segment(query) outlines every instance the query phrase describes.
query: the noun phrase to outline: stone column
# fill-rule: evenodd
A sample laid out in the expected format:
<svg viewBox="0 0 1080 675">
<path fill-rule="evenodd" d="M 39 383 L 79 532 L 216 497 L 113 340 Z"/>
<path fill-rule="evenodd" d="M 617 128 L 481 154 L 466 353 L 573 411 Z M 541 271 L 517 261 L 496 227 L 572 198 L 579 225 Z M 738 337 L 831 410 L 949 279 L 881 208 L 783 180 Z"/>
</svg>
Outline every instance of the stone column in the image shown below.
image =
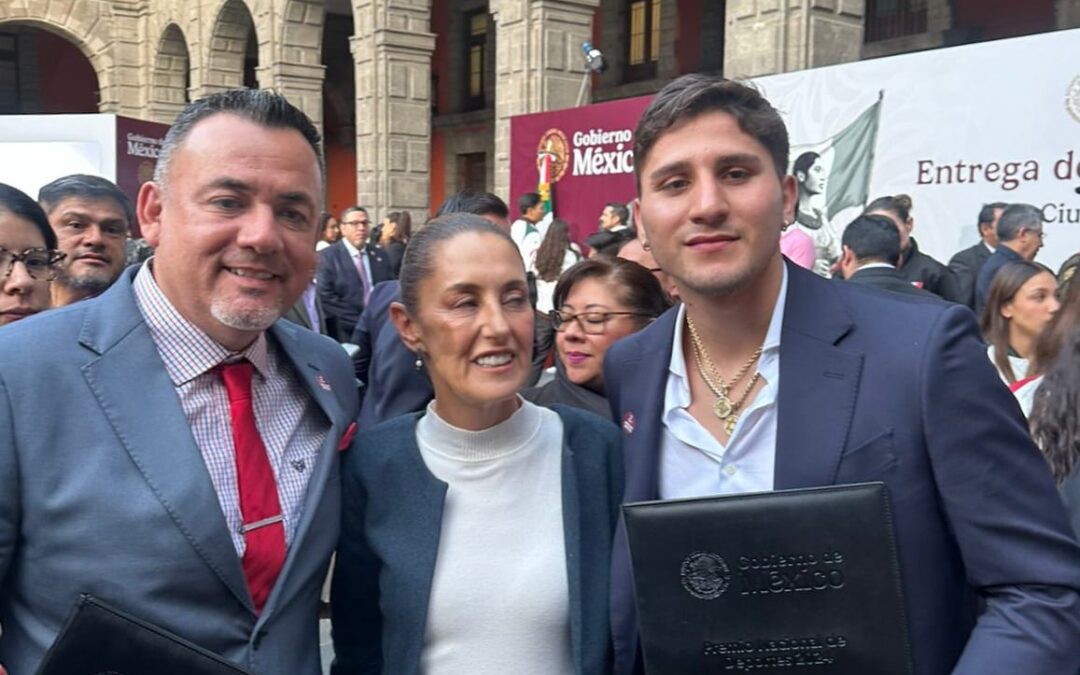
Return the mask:
<svg viewBox="0 0 1080 675">
<path fill-rule="evenodd" d="M 322 95 L 325 67 L 322 63 L 322 44 L 323 10 L 322 3 L 309 0 L 291 0 L 285 4 L 283 20 L 279 26 L 269 21 L 265 22 L 278 38 L 270 45 L 268 65 L 256 67 L 256 78 L 260 87 L 274 90 L 284 95 L 290 102 L 306 113 L 321 131 L 323 122 Z"/>
<path fill-rule="evenodd" d="M 1080 27 L 1080 0 L 1056 0 L 1055 4 L 1056 22 L 1057 29 L 1063 29 Z"/>
<path fill-rule="evenodd" d="M 593 17 L 600 0 L 492 0 L 490 4 L 496 27 L 495 164 L 495 193 L 510 203 L 515 196 L 509 195 L 510 118 L 515 115 L 571 107 L 576 104 L 584 69 L 580 46 L 583 41 L 591 39 Z"/>
<path fill-rule="evenodd" d="M 408 210 L 420 224 L 426 220 L 429 196 L 429 158 L 431 127 L 431 58 L 436 38 L 430 31 L 430 0 L 354 0 L 354 37 L 349 41 L 355 63 L 356 97 L 357 202 L 368 208 L 373 220 L 379 220 L 391 210 Z"/>
<path fill-rule="evenodd" d="M 325 72 L 325 67 L 320 64 L 312 65 L 281 61 L 277 61 L 266 67 L 256 67 L 256 75 L 260 88 L 271 89 L 283 95 L 293 104 L 309 116 L 321 133 L 323 121 L 322 100 L 322 91 Z"/>
<path fill-rule="evenodd" d="M 863 43 L 865 0 L 729 0 L 727 6 L 724 64 L 724 75 L 734 78 L 752 77 L 860 60 Z"/>
<path fill-rule="evenodd" d="M 114 40 L 111 46 L 110 53 L 112 60 L 112 86 L 108 92 L 102 86 L 100 108 L 101 112 L 110 112 L 140 118 L 145 117 L 143 104 L 142 57 L 142 44 L 146 31 L 147 8 L 139 0 L 114 0 L 112 7 L 114 22 Z"/>
</svg>

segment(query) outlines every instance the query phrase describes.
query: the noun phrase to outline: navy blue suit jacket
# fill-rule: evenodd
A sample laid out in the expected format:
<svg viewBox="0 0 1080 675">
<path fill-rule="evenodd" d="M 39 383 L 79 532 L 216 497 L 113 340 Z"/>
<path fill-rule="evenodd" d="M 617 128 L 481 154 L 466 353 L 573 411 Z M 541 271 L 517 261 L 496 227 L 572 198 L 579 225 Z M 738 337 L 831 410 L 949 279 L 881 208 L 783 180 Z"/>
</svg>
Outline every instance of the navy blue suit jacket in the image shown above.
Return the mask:
<svg viewBox="0 0 1080 675">
<path fill-rule="evenodd" d="M 381 422 L 406 413 L 422 411 L 435 395 L 427 370 L 415 368 L 416 355 L 405 346 L 390 318 L 390 304 L 400 300 L 400 284 L 396 279 L 378 284 L 374 289 L 349 341 L 360 347 L 354 359 L 356 377 L 365 385 L 361 390 L 361 407 L 358 422 L 359 429 L 368 429 Z"/>
<path fill-rule="evenodd" d="M 916 674 L 927 675 L 952 672 L 976 675 L 1061 675 L 1077 673 L 1080 662 L 1080 553 L 1044 461 L 1032 444 L 1016 401 L 1001 383 L 987 357 L 970 310 L 962 305 L 930 302 L 847 283 L 831 283 L 791 264 L 781 338 L 774 488 L 785 489 L 883 480 L 892 498 Z M 617 420 L 633 414 L 637 425 L 624 438 L 627 502 L 657 499 L 661 416 L 676 313 L 672 309 L 646 329 L 613 345 L 605 361 L 606 388 Z M 612 604 L 617 673 L 631 673 L 637 647 L 637 628 L 625 531 L 620 524 L 613 553 Z"/>
<path fill-rule="evenodd" d="M 365 306 L 362 282 L 354 261 L 343 241 L 339 241 L 319 252 L 316 279 L 318 294 L 327 315 L 337 319 L 337 334 L 332 336 L 340 342 L 347 342 L 351 336 L 360 315 Z M 368 244 L 366 249 L 370 268 L 372 285 L 395 278 L 390 263 L 384 251 Z"/>
<path fill-rule="evenodd" d="M 1009 262 L 1022 261 L 1023 257 L 1005 245 L 999 244 L 996 250 L 987 259 L 980 270 L 977 278 L 975 292 L 975 308 L 976 314 L 981 316 L 987 302 L 990 287 L 994 277 L 1001 268 Z"/>
<path fill-rule="evenodd" d="M 416 441 L 416 424 L 422 414 L 403 415 L 358 435 L 342 466 L 343 514 L 332 592 L 335 657 L 331 675 L 418 675 L 432 579 L 437 555 L 447 485 L 433 476 L 425 465 Z M 617 520 L 623 482 L 618 432 L 610 423 L 590 413 L 563 406 L 551 406 L 563 421 L 562 500 L 569 599 L 571 646 L 576 675 L 608 675 L 611 667 L 610 629 L 607 602 L 612 534 Z"/>
</svg>

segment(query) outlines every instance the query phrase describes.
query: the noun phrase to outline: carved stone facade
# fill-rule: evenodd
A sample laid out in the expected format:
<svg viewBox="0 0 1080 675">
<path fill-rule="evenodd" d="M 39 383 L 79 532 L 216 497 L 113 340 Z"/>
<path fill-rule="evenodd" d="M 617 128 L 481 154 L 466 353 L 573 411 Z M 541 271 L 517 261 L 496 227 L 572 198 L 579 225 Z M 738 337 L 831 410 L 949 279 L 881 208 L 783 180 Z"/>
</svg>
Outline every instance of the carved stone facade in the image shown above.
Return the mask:
<svg viewBox="0 0 1080 675">
<path fill-rule="evenodd" d="M 98 110 L 169 122 L 187 101 L 208 93 L 246 84 L 280 90 L 321 125 L 324 119 L 327 16 L 348 20 L 352 73 L 347 95 L 337 107 L 355 97 L 355 114 L 333 116 L 355 141 L 357 201 L 371 207 L 376 219 L 393 210 L 407 209 L 421 219 L 433 200 L 481 177 L 487 188 L 508 199 L 511 116 L 574 106 L 584 78 L 580 43 L 590 39 L 603 49 L 611 67 L 604 75 L 595 76 L 584 100 L 605 100 L 654 92 L 676 75 L 694 70 L 721 71 L 729 77 L 758 76 L 956 43 L 955 0 L 927 0 L 925 32 L 868 43 L 863 40 L 866 0 L 655 0 L 659 27 L 656 68 L 646 80 L 624 78 L 629 0 L 5 0 L 0 3 L 0 30 L 30 33 L 40 28 L 66 39 L 84 55 L 97 75 Z M 487 12 L 489 31 L 480 108 L 463 105 L 462 82 L 437 82 L 440 73 L 460 80 L 466 71 L 466 16 Z M 1056 28 L 1080 27 L 1080 0 L 1055 0 L 1053 21 Z M 38 56 L 24 59 L 29 73 L 38 68 Z M 346 59 L 345 36 L 333 59 Z M 433 174 L 446 185 L 431 186 Z M 451 89 L 441 95 L 432 86 Z"/>
<path fill-rule="evenodd" d="M 863 17 L 865 0 L 727 0 L 727 33 L 725 37 L 725 74 L 731 77 L 751 77 L 858 60 L 863 42 Z"/>
</svg>

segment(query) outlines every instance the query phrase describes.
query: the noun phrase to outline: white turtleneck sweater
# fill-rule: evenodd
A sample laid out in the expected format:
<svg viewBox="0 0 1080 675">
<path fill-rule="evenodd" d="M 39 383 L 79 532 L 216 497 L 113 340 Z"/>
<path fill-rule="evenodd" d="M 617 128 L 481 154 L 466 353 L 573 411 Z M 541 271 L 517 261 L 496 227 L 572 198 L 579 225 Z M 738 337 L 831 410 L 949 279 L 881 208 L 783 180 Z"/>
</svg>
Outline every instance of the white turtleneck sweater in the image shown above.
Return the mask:
<svg viewBox="0 0 1080 675">
<path fill-rule="evenodd" d="M 428 470 L 448 485 L 421 657 L 421 672 L 427 675 L 567 675 L 573 673 L 569 624 L 569 602 L 562 506 L 561 470 L 563 433 L 562 421 L 555 412 L 525 402 L 508 420 L 478 433 L 453 427 L 437 416 L 432 402 L 417 425 L 417 441 Z"/>
</svg>

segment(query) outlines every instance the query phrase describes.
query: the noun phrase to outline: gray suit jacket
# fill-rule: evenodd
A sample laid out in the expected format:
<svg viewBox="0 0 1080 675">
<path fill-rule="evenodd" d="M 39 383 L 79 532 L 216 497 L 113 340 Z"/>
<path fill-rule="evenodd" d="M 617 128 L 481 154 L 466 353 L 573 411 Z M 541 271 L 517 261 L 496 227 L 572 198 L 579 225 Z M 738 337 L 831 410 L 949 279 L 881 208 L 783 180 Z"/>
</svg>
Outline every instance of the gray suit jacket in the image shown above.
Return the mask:
<svg viewBox="0 0 1080 675">
<path fill-rule="evenodd" d="M 88 593 L 192 641 L 261 675 L 317 675 L 320 671 L 318 621 L 319 594 L 341 519 L 338 445 L 358 412 L 351 366 L 338 344 L 286 322 L 278 321 L 268 332 L 332 425 L 312 473 L 300 521 L 282 571 L 261 615 L 256 614 L 209 475 L 166 371 L 135 302 L 132 288 L 133 266 L 101 297 L 36 316 L 0 330 L 0 625 L 0 661 L 12 675 L 32 674 L 80 593 Z"/>
</svg>

